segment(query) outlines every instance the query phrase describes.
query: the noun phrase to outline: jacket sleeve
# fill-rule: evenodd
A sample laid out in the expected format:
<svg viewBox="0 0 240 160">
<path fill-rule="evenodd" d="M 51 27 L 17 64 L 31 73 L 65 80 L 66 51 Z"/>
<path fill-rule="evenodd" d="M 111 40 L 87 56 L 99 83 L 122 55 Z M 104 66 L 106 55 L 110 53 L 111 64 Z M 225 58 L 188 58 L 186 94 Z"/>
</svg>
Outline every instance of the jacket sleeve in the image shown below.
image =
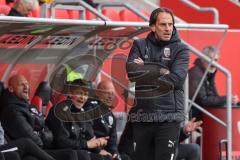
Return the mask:
<svg viewBox="0 0 240 160">
<path fill-rule="evenodd" d="M 140 65 L 133 63 L 134 59 L 140 58 L 144 61 L 143 55 L 145 51 L 145 47 L 146 43 L 144 39 L 139 39 L 141 40 L 135 40 L 128 56 L 127 65 L 126 63 L 126 68 L 128 75 L 129 80 L 133 82 L 141 81 L 145 79 L 145 80 L 158 78 L 159 77 L 165 74 L 168 70 L 164 67 L 159 65 L 157 66 L 148 62 L 144 62 L 145 65 Z M 149 65 L 146 65 L 147 64 Z"/>
<path fill-rule="evenodd" d="M 219 96 L 218 94 L 212 95 L 207 95 L 207 91 L 209 89 L 203 86 L 200 89 L 200 90 L 196 98 L 196 102 L 202 106 L 207 107 L 215 107 L 224 106 L 226 103 L 226 96 Z M 197 79 L 196 79 L 191 83 L 196 83 L 194 84 L 193 85 L 199 86 L 198 85 L 200 82 L 201 78 Z M 215 82 L 212 87 L 216 92 L 216 89 Z"/>
<path fill-rule="evenodd" d="M 70 133 L 65 126 L 65 122 L 61 121 L 55 116 L 54 111 L 54 107 L 52 107 L 52 108 L 50 111 L 46 120 L 46 124 L 52 131 L 54 136 L 54 140 L 58 148 L 64 148 L 81 149 L 87 149 L 87 141 L 82 139 L 81 140 L 73 139 L 70 137 Z"/>
<path fill-rule="evenodd" d="M 178 52 L 175 57 L 171 66 L 171 68 L 169 68 L 170 72 L 171 73 L 160 77 L 159 80 L 164 80 L 173 84 L 174 88 L 177 89 L 182 89 L 182 87 L 184 83 L 188 70 L 189 58 L 189 50 L 186 45 L 186 47 L 184 47 L 180 50 Z"/>
<path fill-rule="evenodd" d="M 184 127 L 182 127 L 181 126 L 180 131 L 179 143 L 183 141 L 189 137 L 189 135 L 184 132 Z"/>
<path fill-rule="evenodd" d="M 111 129 L 109 136 L 109 138 L 107 146 L 107 151 L 108 151 L 112 154 L 120 154 L 118 153 L 117 144 L 117 138 L 116 123 L 116 119 L 113 115 L 114 119 L 114 122 Z"/>
<path fill-rule="evenodd" d="M 8 111 L 4 112 L 8 114 L 4 119 L 2 124 L 4 129 L 9 136 L 14 139 L 17 139 L 25 137 L 25 138 L 29 138 L 35 142 L 38 145 L 42 147 L 43 145 L 43 143 L 41 139 L 30 124 L 22 112 L 17 109 L 19 106 L 6 106 L 7 110 Z"/>
</svg>

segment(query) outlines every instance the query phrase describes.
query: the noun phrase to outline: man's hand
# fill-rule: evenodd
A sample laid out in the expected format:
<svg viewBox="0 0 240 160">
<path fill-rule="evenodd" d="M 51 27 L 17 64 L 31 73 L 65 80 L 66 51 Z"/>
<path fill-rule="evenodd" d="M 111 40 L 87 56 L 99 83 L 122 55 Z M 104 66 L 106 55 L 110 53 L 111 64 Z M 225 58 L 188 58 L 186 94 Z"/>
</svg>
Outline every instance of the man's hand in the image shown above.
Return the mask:
<svg viewBox="0 0 240 160">
<path fill-rule="evenodd" d="M 101 137 L 96 139 L 99 141 L 99 146 L 101 147 L 105 147 L 107 145 L 109 137 Z"/>
<path fill-rule="evenodd" d="M 93 137 L 93 138 L 87 141 L 87 147 L 91 149 L 91 148 L 104 147 L 106 146 L 108 141 L 109 137 L 103 137 L 99 138 Z"/>
<path fill-rule="evenodd" d="M 139 65 L 144 65 L 144 62 L 139 56 L 136 60 L 135 58 L 133 62 Z"/>
<path fill-rule="evenodd" d="M 103 156 L 107 156 L 107 155 L 112 157 L 112 154 L 103 149 L 98 153 Z"/>
<path fill-rule="evenodd" d="M 160 70 L 160 75 L 165 75 L 170 74 L 170 71 L 168 69 L 162 68 Z"/>
<path fill-rule="evenodd" d="M 197 119 L 195 117 L 191 119 L 184 127 L 184 133 L 189 134 L 194 131 L 196 130 L 197 127 L 198 129 L 199 125 L 200 127 L 203 122 L 201 121 L 194 121 Z"/>
</svg>

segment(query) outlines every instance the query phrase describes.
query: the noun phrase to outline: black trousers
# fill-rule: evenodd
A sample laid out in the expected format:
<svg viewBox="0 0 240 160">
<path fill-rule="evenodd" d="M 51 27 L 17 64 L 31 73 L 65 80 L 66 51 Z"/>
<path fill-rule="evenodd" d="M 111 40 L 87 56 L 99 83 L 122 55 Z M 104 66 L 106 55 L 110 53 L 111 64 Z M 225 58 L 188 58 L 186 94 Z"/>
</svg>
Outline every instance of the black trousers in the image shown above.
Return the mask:
<svg viewBox="0 0 240 160">
<path fill-rule="evenodd" d="M 183 160 L 181 159 L 188 160 L 200 160 L 200 148 L 198 144 L 179 144 L 178 151 L 177 160 Z"/>
<path fill-rule="evenodd" d="M 0 153 L 0 160 L 21 160 L 21 159 L 18 153 L 14 151 L 12 152 L 10 152 Z"/>
<path fill-rule="evenodd" d="M 150 123 L 146 123 L 138 122 L 133 124 L 132 123 L 133 127 L 134 151 L 132 159 L 135 160 L 175 160 L 176 158 L 176 150 L 178 143 L 179 139 L 180 127 L 180 123 L 176 122 L 172 122 Z"/>
<path fill-rule="evenodd" d="M 13 160 L 18 158 L 9 158 L 11 159 L 7 158 L 11 156 L 17 157 L 16 156 L 15 154 L 17 153 L 21 159 L 27 158 L 28 160 L 32 159 L 43 160 L 54 160 L 54 158 L 47 153 L 38 146 L 31 140 L 27 138 L 22 138 L 17 140 L 11 141 L 7 144 L 0 146 L 0 151 L 6 150 L 9 149 L 16 147 L 18 148 L 18 150 L 11 153 L 12 152 L 3 153 L 6 160 Z"/>
</svg>

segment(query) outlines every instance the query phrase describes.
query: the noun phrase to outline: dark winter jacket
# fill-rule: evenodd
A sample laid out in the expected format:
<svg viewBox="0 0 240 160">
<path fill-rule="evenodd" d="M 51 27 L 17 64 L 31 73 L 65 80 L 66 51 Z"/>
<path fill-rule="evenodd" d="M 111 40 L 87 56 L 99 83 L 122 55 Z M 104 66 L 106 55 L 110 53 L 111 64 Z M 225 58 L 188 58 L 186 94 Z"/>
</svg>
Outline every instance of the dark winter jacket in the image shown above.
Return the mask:
<svg viewBox="0 0 240 160">
<path fill-rule="evenodd" d="M 215 78 L 216 72 L 214 73 L 208 73 L 204 81 L 202 86 L 199 91 L 195 100 L 196 101 L 194 102 L 203 107 L 217 107 L 224 106 L 226 103 L 226 96 L 219 96 L 215 84 Z M 195 63 L 194 61 L 194 65 L 189 71 L 189 95 L 190 99 L 192 98 L 203 76 L 206 69 L 200 59 L 196 59 Z M 197 116 L 201 114 L 202 113 L 193 107 L 193 116 Z"/>
<path fill-rule="evenodd" d="M 179 37 L 175 28 L 174 29 L 173 34 L 170 41 L 161 41 L 156 39 L 153 32 L 149 33 L 146 39 L 135 40 L 131 49 L 130 53 L 128 57 L 127 70 L 129 76 L 129 65 L 131 65 L 134 59 L 140 57 L 144 61 L 144 65 L 148 66 L 148 63 L 153 63 L 157 64 L 170 71 L 170 74 L 164 75 L 160 67 L 158 71 L 159 75 L 155 70 L 157 77 L 146 77 L 146 81 L 147 85 L 150 83 L 157 84 L 158 80 L 163 82 L 163 85 L 158 87 L 165 89 L 170 83 L 172 86 L 171 90 L 159 96 L 154 95 L 147 98 L 140 97 L 142 98 L 137 97 L 137 103 L 134 112 L 153 113 L 159 115 L 153 116 L 154 121 L 159 121 L 157 122 L 168 121 L 182 121 L 184 118 L 184 110 L 183 97 L 184 95 L 183 86 L 187 73 L 188 69 L 189 57 L 189 50 L 187 46 L 182 43 Z M 140 84 L 136 80 L 136 88 L 139 88 Z M 147 118 L 148 122 L 152 122 L 152 119 Z M 146 119 L 145 117 L 141 119 Z"/>
<path fill-rule="evenodd" d="M 13 140 L 25 137 L 25 138 L 29 138 L 34 141 L 34 142 L 40 146 L 43 146 L 43 142 L 39 134 L 39 133 L 44 127 L 44 118 L 40 116 L 36 108 L 35 107 L 30 105 L 29 103 L 22 99 L 20 99 L 14 94 L 7 91 L 6 91 L 2 98 L 1 107 L 3 107 L 1 113 L 1 121 L 5 132 L 10 139 Z"/>
<path fill-rule="evenodd" d="M 92 126 L 92 121 L 78 121 L 73 119 L 73 116 L 72 119 L 70 114 L 76 114 L 74 115 L 76 115 L 84 112 L 84 108 L 86 108 L 86 104 L 84 105 L 82 109 L 77 109 L 77 108 L 73 106 L 72 102 L 70 99 L 63 101 L 55 106 L 51 108 L 51 109 L 46 119 L 46 125 L 53 131 L 54 139 L 54 143 L 55 147 L 60 148 L 65 148 L 80 149 L 89 150 L 87 147 L 87 141 L 93 138 L 94 136 L 94 132 Z M 68 121 L 62 120 L 58 117 L 56 116 L 56 112 L 60 112 L 60 110 L 58 110 L 58 106 L 64 106 L 64 111 L 66 114 L 71 113 L 65 116 L 69 117 Z M 90 151 L 99 153 L 98 152 L 101 150 L 95 149 L 94 150 L 90 150 Z"/>
<path fill-rule="evenodd" d="M 12 8 L 9 13 L 8 16 L 13 16 L 20 17 L 24 17 L 21 13 L 16 10 L 17 9 Z"/>
<path fill-rule="evenodd" d="M 94 101 L 96 102 L 103 107 L 106 107 L 109 111 L 109 112 L 103 115 L 102 115 L 98 118 L 93 121 L 93 126 L 94 132 L 97 138 L 98 137 L 109 137 L 107 145 L 104 149 L 113 155 L 114 154 L 118 154 L 117 143 L 117 138 L 116 123 L 116 119 L 112 112 L 109 108 L 109 107 L 105 105 L 99 101 Z"/>
</svg>

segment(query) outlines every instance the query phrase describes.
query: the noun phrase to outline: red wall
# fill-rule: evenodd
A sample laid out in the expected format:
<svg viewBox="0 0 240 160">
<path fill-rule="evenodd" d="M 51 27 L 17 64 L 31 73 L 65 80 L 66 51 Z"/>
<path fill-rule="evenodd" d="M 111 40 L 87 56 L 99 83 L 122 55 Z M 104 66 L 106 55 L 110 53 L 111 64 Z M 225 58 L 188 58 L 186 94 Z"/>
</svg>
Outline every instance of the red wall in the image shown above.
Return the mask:
<svg viewBox="0 0 240 160">
<path fill-rule="evenodd" d="M 239 11 L 240 7 L 228 0 L 190 0 L 199 6 L 202 7 L 212 7 L 216 8 L 219 12 L 219 20 L 220 24 L 228 24 L 231 28 L 235 29 L 239 29 L 240 27 L 239 18 L 240 20 L 240 13 Z M 175 15 L 176 15 L 184 20 L 189 23 L 213 23 L 213 20 L 214 16 L 212 12 L 200 12 L 193 9 L 184 3 L 179 0 L 160 0 L 160 5 L 166 7 L 170 8 L 174 11 Z"/>
<path fill-rule="evenodd" d="M 189 23 L 213 23 L 213 13 L 211 12 L 200 12 L 193 9 L 184 3 L 179 0 L 160 0 L 160 5 L 163 7 L 167 7 L 173 10 L 174 14 L 176 15 L 185 21 Z"/>
</svg>

